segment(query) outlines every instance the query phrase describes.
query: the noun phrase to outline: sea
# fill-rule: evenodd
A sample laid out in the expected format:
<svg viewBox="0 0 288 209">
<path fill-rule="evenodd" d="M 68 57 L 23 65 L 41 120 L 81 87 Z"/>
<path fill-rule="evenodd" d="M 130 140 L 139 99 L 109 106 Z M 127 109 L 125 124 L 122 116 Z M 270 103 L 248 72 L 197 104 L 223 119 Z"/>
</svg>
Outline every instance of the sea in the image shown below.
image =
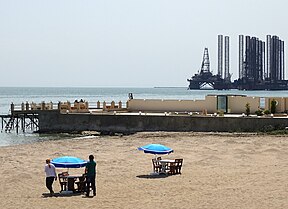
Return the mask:
<svg viewBox="0 0 288 209">
<path fill-rule="evenodd" d="M 225 90 L 188 90 L 187 87 L 164 87 L 142 88 L 126 88 L 122 87 L 116 88 L 107 88 L 63 87 L 0 87 L 0 115 L 6 115 L 10 113 L 10 104 L 12 103 L 19 107 L 21 103 L 32 102 L 38 103 L 45 102 L 52 102 L 56 104 L 60 101 L 63 102 L 68 101 L 73 102 L 76 100 L 84 100 L 89 102 L 89 106 L 96 106 L 97 101 L 109 103 L 113 101 L 117 103 L 120 101 L 125 105 L 131 94 L 136 99 L 169 99 L 186 100 L 205 99 L 205 95 L 217 95 L 221 94 L 254 96 L 265 97 L 288 97 L 288 91 L 253 91 Z M 76 135 L 64 134 L 41 134 L 30 132 L 20 133 L 16 134 L 15 130 L 10 133 L 5 133 L 1 125 L 0 142 L 0 146 L 8 146 L 20 144 L 33 143 L 48 140 L 62 140 L 67 138 L 80 137 Z"/>
</svg>

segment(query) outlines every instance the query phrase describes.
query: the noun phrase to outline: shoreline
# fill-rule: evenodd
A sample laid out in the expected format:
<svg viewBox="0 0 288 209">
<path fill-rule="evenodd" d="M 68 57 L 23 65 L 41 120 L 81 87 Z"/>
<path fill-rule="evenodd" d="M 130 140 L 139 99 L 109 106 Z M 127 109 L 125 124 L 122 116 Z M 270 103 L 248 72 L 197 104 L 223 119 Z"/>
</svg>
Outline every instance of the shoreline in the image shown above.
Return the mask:
<svg viewBox="0 0 288 209">
<path fill-rule="evenodd" d="M 131 136 L 139 134 L 158 134 L 162 133 L 166 135 L 169 134 L 187 134 L 191 136 L 202 136 L 200 135 L 209 136 L 228 136 L 232 137 L 243 136 L 249 137 L 256 136 L 267 136 L 284 137 L 288 137 L 288 130 L 274 130 L 276 131 L 260 132 L 196 132 L 192 131 L 182 132 L 176 132 L 170 131 L 172 132 L 162 131 L 141 132 L 131 133 L 103 133 L 92 131 L 83 131 L 72 133 L 36 133 L 38 132 L 33 133 L 29 133 L 29 136 L 34 138 L 33 141 L 26 141 L 21 138 L 21 143 L 16 143 L 6 144 L 0 145 L 0 149 L 3 147 L 19 146 L 24 145 L 45 142 L 52 142 L 60 140 L 77 140 L 93 138 L 98 137 L 107 138 L 115 136 L 121 137 L 126 136 Z M 22 138 L 28 137 L 28 136 L 23 135 Z M 14 134 L 14 137 L 17 137 L 19 135 Z M 45 139 L 41 139 L 41 137 L 45 137 Z M 35 138 L 39 138 L 38 142 Z M 7 133 L 2 133 L 5 134 Z"/>
</svg>

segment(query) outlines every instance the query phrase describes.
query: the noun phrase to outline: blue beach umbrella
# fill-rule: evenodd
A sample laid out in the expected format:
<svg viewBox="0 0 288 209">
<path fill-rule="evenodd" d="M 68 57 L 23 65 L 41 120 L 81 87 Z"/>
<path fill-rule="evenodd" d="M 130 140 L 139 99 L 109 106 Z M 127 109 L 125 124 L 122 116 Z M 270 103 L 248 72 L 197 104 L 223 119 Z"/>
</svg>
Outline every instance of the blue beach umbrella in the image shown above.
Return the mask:
<svg viewBox="0 0 288 209">
<path fill-rule="evenodd" d="M 76 157 L 70 156 L 63 156 L 58 158 L 52 159 L 51 163 L 56 167 L 61 168 L 78 168 L 86 166 L 87 162 L 87 161 L 84 160 Z"/>
<path fill-rule="evenodd" d="M 143 150 L 145 154 L 146 153 L 157 154 L 169 154 L 173 152 L 173 149 L 172 149 L 161 144 L 149 144 L 138 148 L 138 150 Z"/>
</svg>

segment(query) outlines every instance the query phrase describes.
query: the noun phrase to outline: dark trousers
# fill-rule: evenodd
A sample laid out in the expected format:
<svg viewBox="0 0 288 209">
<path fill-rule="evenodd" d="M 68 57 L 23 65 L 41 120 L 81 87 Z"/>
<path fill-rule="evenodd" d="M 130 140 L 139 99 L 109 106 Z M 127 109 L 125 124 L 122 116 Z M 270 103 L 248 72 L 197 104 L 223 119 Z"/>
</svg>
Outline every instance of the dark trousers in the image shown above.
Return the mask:
<svg viewBox="0 0 288 209">
<path fill-rule="evenodd" d="M 56 177 L 46 177 L 46 186 L 48 190 L 49 188 L 50 193 L 54 193 L 52 186 L 52 185 L 54 181 L 54 178 Z"/>
<path fill-rule="evenodd" d="M 87 184 L 86 189 L 86 195 L 88 196 L 90 192 L 90 187 L 91 187 L 93 191 L 93 195 L 96 195 L 96 180 L 95 182 L 96 178 L 96 175 L 92 175 L 94 176 L 87 176 L 86 179 Z"/>
</svg>

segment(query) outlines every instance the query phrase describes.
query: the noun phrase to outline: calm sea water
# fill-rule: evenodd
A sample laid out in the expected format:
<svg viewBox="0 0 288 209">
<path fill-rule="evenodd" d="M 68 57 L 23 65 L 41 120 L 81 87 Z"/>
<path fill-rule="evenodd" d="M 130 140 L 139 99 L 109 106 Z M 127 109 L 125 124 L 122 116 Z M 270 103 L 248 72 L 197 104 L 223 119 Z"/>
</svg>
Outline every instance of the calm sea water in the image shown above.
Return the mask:
<svg viewBox="0 0 288 209">
<path fill-rule="evenodd" d="M 89 105 L 96 106 L 97 101 L 110 103 L 112 101 L 118 102 L 122 101 L 124 105 L 128 99 L 128 94 L 132 92 L 134 99 L 185 99 L 189 100 L 198 99 L 204 99 L 207 94 L 239 94 L 251 96 L 258 96 L 262 97 L 275 96 L 279 97 L 288 96 L 288 91 L 249 91 L 227 90 L 223 91 L 209 90 L 189 90 L 185 87 L 181 88 L 57 88 L 23 87 L 25 88 L 17 87 L 0 87 L 0 115 L 8 114 L 10 110 L 10 106 L 11 102 L 19 106 L 22 102 L 32 102 L 39 103 L 43 101 L 48 102 L 58 103 L 58 101 L 68 101 L 72 102 L 77 99 L 78 100 L 82 99 L 88 101 Z M 19 134 L 17 135 L 13 132 L 8 134 L 3 132 L 0 135 L 0 146 L 4 146 L 17 144 L 28 143 L 45 140 L 59 140 L 68 137 L 72 137 L 64 134 L 60 135 L 40 135 L 31 133 Z"/>
</svg>

